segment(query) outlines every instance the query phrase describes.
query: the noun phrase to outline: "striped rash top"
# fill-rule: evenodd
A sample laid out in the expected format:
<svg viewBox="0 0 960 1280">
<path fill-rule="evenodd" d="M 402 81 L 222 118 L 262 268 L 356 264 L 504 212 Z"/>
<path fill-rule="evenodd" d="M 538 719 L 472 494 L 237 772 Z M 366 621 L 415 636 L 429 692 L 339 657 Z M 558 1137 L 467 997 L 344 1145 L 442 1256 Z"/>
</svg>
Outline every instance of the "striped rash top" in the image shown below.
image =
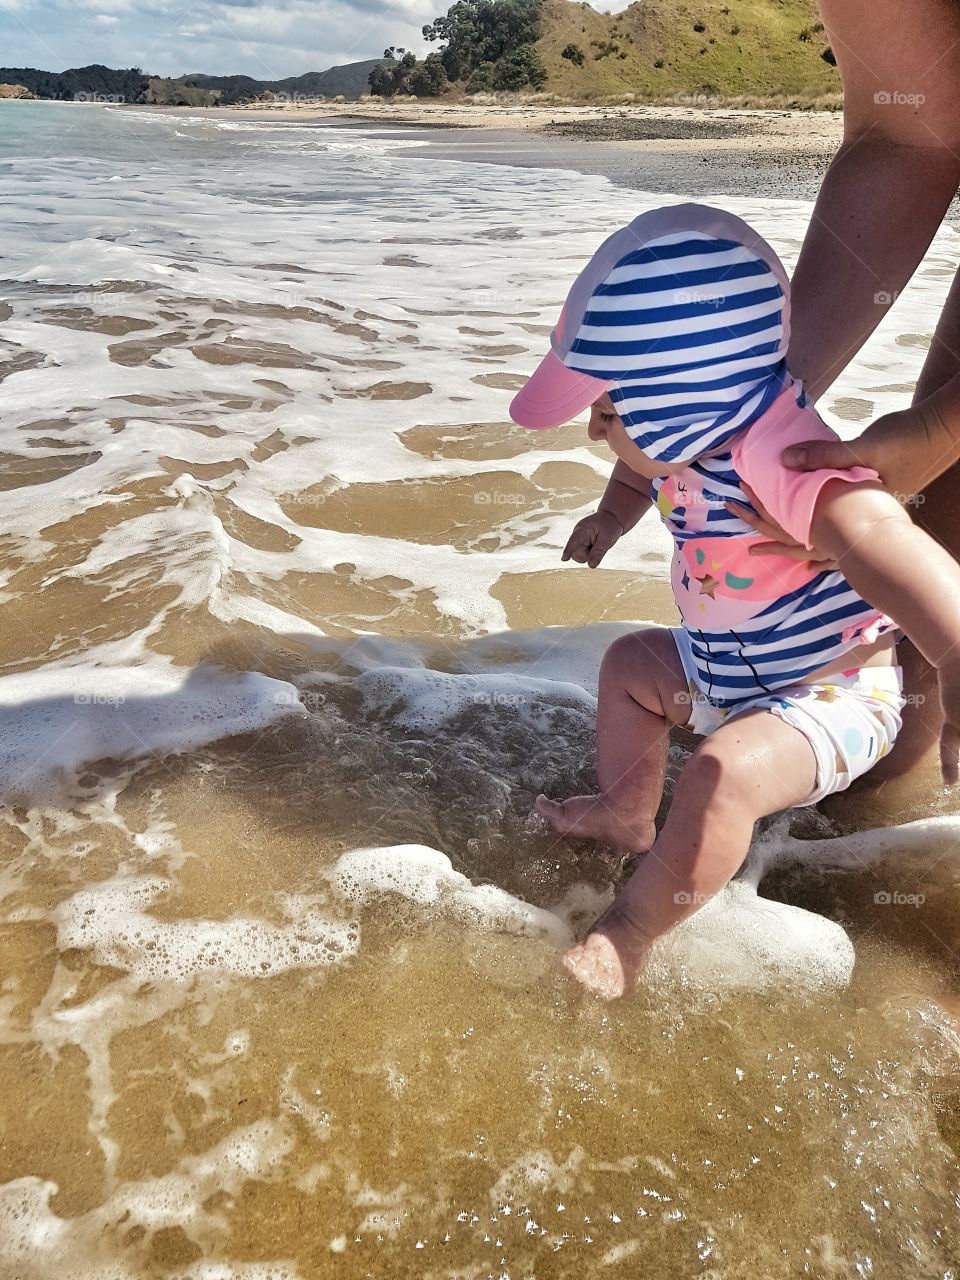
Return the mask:
<svg viewBox="0 0 960 1280">
<path fill-rule="evenodd" d="M 713 704 L 727 708 L 805 679 L 829 662 L 894 626 L 854 592 L 839 572 L 811 573 L 807 565 L 784 557 L 749 557 L 749 547 L 764 539 L 723 507 L 728 500 L 752 507 L 744 482 L 781 526 L 806 546 L 818 494 L 828 481 L 861 482 L 878 478 L 864 468 L 796 474 L 780 466 L 780 452 L 787 444 L 804 439 L 834 438 L 788 373 L 789 281 L 776 253 L 747 224 L 725 212 L 694 204 L 645 213 L 609 238 L 573 286 L 552 339 L 554 352 L 568 368 L 603 380 L 628 435 L 649 458 L 671 464 L 671 474 L 652 483 L 654 501 L 675 542 L 672 585 L 697 664 L 702 690 Z"/>
<path fill-rule="evenodd" d="M 751 557 L 748 548 L 766 539 L 724 508 L 728 500 L 754 509 L 743 486 L 746 481 L 766 510 L 791 534 L 806 544 L 817 498 L 824 484 L 836 479 L 852 482 L 874 477 L 863 468 L 842 472 L 792 473 L 780 466 L 779 455 L 783 447 L 804 439 L 835 438 L 794 385 L 785 389 L 764 416 L 711 456 L 700 458 L 679 472 L 651 482 L 654 501 L 675 543 L 670 580 L 696 664 L 701 691 L 714 705 L 729 708 L 784 687 L 803 682 L 824 665 L 893 628 L 894 624 L 861 598 L 838 571 L 812 573 L 805 563 L 778 556 Z"/>
</svg>

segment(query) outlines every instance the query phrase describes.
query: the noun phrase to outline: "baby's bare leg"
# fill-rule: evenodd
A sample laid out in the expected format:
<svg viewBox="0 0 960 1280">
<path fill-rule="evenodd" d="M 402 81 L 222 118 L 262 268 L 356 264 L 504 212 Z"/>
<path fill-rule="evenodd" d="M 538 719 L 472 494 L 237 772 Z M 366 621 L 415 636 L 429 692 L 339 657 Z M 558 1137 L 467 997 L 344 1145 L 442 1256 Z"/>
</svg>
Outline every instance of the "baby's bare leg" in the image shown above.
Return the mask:
<svg viewBox="0 0 960 1280">
<path fill-rule="evenodd" d="M 565 967 L 589 990 L 607 999 L 622 995 L 643 968 L 653 942 L 715 894 L 736 873 L 746 857 L 756 819 L 803 802 L 813 792 L 817 778 L 814 751 L 803 734 L 768 711 L 746 712 L 723 725 L 690 757 L 678 781 L 667 820 L 655 844 L 610 908 L 595 922 L 584 942 L 571 948 L 564 957 Z"/>
<path fill-rule="evenodd" d="M 670 725 L 685 723 L 690 709 L 687 685 L 672 634 L 664 628 L 648 628 L 619 638 L 605 653 L 600 673 L 596 743 L 599 795 L 576 796 L 559 803 L 539 795 L 535 808 L 557 831 L 602 840 L 632 853 L 649 850 L 655 837 L 654 819 L 662 796 Z"/>
</svg>

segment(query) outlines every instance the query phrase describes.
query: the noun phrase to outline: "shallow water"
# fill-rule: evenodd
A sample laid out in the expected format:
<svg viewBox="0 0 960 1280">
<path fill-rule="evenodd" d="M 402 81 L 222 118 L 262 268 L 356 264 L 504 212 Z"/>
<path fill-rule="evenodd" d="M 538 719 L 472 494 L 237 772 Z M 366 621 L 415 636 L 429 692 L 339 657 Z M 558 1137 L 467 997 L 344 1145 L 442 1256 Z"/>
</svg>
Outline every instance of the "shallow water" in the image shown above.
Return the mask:
<svg viewBox="0 0 960 1280">
<path fill-rule="evenodd" d="M 408 157 L 404 140 L 369 130 L 221 123 L 153 113 L 5 103 L 0 172 L 5 205 L 0 379 L 4 387 L 0 773 L 5 797 L 0 860 L 0 1275 L 253 1277 L 944 1276 L 955 1274 L 960 1106 L 956 818 L 929 776 L 860 809 L 856 821 L 875 830 L 829 842 L 831 819 L 806 813 L 764 825 L 743 879 L 669 942 L 637 996 L 608 1008 L 583 1000 L 556 971 L 557 947 L 607 899 L 621 866 L 610 849 L 551 838 L 528 817 L 536 791 L 590 785 L 595 677 L 604 646 L 635 620 L 670 620 L 665 534 L 646 524 L 595 573 L 558 563 L 570 527 L 601 492 L 610 464 L 576 426 L 533 436 L 506 424 L 506 400 L 540 352 L 571 275 L 611 226 L 660 201 L 591 177 Z M 945 230 L 907 294 L 823 407 L 842 433 L 903 402 L 949 282 L 958 236 Z M 745 194 L 727 204 L 754 221 L 792 265 L 810 209 Z"/>
</svg>

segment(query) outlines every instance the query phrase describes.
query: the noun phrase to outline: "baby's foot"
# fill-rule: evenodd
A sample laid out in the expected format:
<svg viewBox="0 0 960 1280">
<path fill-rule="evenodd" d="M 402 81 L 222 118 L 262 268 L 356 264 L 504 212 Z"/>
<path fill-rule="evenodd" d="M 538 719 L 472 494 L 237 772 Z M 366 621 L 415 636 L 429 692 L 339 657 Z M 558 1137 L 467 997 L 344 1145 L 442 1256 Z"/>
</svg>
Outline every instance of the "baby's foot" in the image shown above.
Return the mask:
<svg viewBox="0 0 960 1280">
<path fill-rule="evenodd" d="M 552 801 L 542 794 L 537 797 L 535 804 L 536 811 L 559 833 L 583 836 L 607 843 L 627 852 L 634 853 L 647 852 L 652 846 L 656 833 L 653 821 L 631 822 L 604 795 L 589 795 L 575 796 L 561 802 Z"/>
<path fill-rule="evenodd" d="M 647 962 L 650 946 L 614 904 L 594 924 L 584 941 L 573 946 L 562 957 L 563 966 L 587 990 L 605 1000 L 619 998 L 632 986 Z"/>
</svg>

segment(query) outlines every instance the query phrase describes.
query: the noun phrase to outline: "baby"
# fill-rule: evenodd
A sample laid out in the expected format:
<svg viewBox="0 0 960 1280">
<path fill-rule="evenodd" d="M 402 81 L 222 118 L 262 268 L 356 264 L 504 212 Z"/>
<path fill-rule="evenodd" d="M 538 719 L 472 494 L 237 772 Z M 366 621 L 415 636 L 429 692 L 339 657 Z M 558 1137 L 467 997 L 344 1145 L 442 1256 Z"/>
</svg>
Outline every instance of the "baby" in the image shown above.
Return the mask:
<svg viewBox="0 0 960 1280">
<path fill-rule="evenodd" d="M 605 654 L 600 673 L 596 750 L 599 794 L 536 802 L 538 811 L 558 832 L 593 837 L 645 856 L 617 898 L 563 959 L 568 970 L 588 989 L 607 999 L 621 995 L 643 969 L 653 942 L 719 891 L 743 864 L 757 818 L 843 790 L 892 748 L 904 700 L 894 644 L 898 627 L 937 669 L 942 710 L 941 765 L 946 782 L 956 781 L 960 736 L 960 568 L 940 546 L 914 525 L 901 505 L 867 469 L 794 474 L 780 466 L 780 451 L 791 442 L 833 436 L 788 371 L 789 283 L 774 251 L 740 219 L 716 209 L 683 204 L 646 213 L 607 239 L 574 283 L 551 339 L 551 350 L 510 406 L 512 419 L 528 428 L 556 427 L 590 407 L 589 437 L 606 442 L 618 460 L 597 512 L 578 523 L 563 555 L 593 566 L 654 505 L 673 537 L 672 585 L 683 625 L 671 629 L 648 627 L 618 639 Z M 764 508 L 792 537 L 831 556 L 837 571 L 779 556 L 750 556 L 750 547 L 764 540 L 737 512 Z M 655 831 L 672 724 L 704 737 L 682 771 L 663 830 Z"/>
</svg>

